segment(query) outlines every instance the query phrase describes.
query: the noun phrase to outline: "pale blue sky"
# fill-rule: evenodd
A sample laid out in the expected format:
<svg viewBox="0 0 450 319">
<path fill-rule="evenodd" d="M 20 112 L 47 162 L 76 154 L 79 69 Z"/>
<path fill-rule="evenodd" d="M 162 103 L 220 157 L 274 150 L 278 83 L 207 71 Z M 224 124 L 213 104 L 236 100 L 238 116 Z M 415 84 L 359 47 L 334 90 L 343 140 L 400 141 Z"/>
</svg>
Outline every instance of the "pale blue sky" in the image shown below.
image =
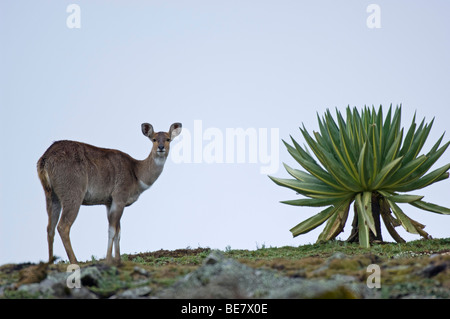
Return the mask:
<svg viewBox="0 0 450 319">
<path fill-rule="evenodd" d="M 449 126 L 450 88 L 450 3 L 446 1 L 298 1 L 33 1 L 0 1 L 0 135 L 2 154 L 0 161 L 0 263 L 47 260 L 46 228 L 47 216 L 43 191 L 36 173 L 36 161 L 54 140 L 72 139 L 99 146 L 119 149 L 138 159 L 146 158 L 151 146 L 139 129 L 142 122 L 151 122 L 156 130 L 167 130 L 174 121 L 182 122 L 184 128 L 194 132 L 194 120 L 202 120 L 203 130 L 212 127 L 225 132 L 227 128 L 278 128 L 280 139 L 287 139 L 290 133 L 303 143 L 298 128 L 303 122 L 310 131 L 317 129 L 316 112 L 322 113 L 328 108 L 352 106 L 403 104 L 403 125 L 409 125 L 415 110 L 419 119 L 437 117 L 424 152 Z M 278 201 L 296 198 L 292 191 L 277 186 L 261 173 L 259 164 L 175 163 L 169 159 L 159 180 L 134 204 L 126 209 L 122 221 L 121 252 L 126 253 L 201 246 L 222 249 L 226 247 L 252 249 L 263 245 L 270 246 L 297 245 L 315 242 L 322 228 L 293 239 L 288 229 L 320 210 L 287 206 Z M 107 227 L 105 207 L 82 207 L 71 233 L 73 249 L 79 259 L 102 258 L 106 255 Z M 448 237 L 449 217 L 405 207 L 405 213 L 427 226 L 425 230 L 435 237 Z M 425 200 L 450 207 L 449 179 L 414 193 L 425 195 Z M 66 25 L 67 5 L 77 3 L 81 9 L 81 29 L 69 29 Z M 366 7 L 373 2 L 381 7 L 381 29 L 368 29 Z M 286 177 L 281 161 L 297 167 L 280 142 L 279 154 L 280 168 L 275 176 Z M 55 240 L 55 254 L 67 260 L 59 235 Z M 409 241 L 420 237 L 400 230 L 401 235 Z M 448 150 L 435 167 L 450 162 Z M 348 238 L 351 219 L 341 239 Z"/>
</svg>

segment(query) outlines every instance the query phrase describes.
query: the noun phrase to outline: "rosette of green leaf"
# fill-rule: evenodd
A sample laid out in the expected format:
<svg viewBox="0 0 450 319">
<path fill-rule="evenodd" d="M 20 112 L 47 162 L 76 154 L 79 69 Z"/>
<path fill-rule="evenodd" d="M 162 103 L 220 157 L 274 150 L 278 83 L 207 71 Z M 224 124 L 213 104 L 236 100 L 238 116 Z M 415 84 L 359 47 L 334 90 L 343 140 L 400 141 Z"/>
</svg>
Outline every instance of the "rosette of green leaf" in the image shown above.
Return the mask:
<svg viewBox="0 0 450 319">
<path fill-rule="evenodd" d="M 397 242 L 405 242 L 394 229 L 400 225 L 410 232 L 427 238 L 428 234 L 422 230 L 425 226 L 409 218 L 399 207 L 397 203 L 407 203 L 421 209 L 440 214 L 450 214 L 448 208 L 422 201 L 423 196 L 404 194 L 399 194 L 423 188 L 449 177 L 450 163 L 428 173 L 433 164 L 437 161 L 447 148 L 450 142 L 441 145 L 443 134 L 426 154 L 419 155 L 429 135 L 434 119 L 429 123 L 425 123 L 425 119 L 417 126 L 414 116 L 406 135 L 401 127 L 401 106 L 397 106 L 393 112 L 392 104 L 384 118 L 381 105 L 378 109 L 366 107 L 360 112 L 355 108 L 346 107 L 346 120 L 336 108 L 336 121 L 328 109 L 321 119 L 318 115 L 319 131 L 310 135 L 304 125 L 300 130 L 311 152 L 305 147 L 300 146 L 291 135 L 292 145 L 284 141 L 289 153 L 300 165 L 304 170 L 293 169 L 284 163 L 287 172 L 294 178 L 286 179 L 269 176 L 277 185 L 289 188 L 306 197 L 282 202 L 286 204 L 298 206 L 327 207 L 323 210 L 290 229 L 294 237 L 305 233 L 328 221 L 318 240 L 323 241 L 334 239 L 343 229 L 347 221 L 350 205 L 354 203 L 355 216 L 360 244 L 365 247 L 370 246 L 370 237 L 381 231 L 374 218 L 382 217 L 388 231 Z M 378 212 L 372 211 L 374 207 Z"/>
</svg>

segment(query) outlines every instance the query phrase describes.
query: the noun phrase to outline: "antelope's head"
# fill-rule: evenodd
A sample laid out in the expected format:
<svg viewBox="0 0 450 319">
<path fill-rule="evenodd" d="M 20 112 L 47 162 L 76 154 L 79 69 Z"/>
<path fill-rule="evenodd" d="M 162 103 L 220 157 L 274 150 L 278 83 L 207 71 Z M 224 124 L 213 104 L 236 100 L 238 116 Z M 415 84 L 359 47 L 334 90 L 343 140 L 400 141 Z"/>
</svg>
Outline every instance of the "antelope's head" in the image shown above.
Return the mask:
<svg viewBox="0 0 450 319">
<path fill-rule="evenodd" d="M 175 123 L 171 125 L 168 132 L 154 132 L 153 126 L 148 123 L 144 123 L 141 125 L 142 133 L 152 141 L 153 145 L 151 153 L 158 157 L 167 157 L 169 152 L 170 146 L 170 142 L 177 136 L 181 133 L 182 127 L 182 123 Z"/>
</svg>

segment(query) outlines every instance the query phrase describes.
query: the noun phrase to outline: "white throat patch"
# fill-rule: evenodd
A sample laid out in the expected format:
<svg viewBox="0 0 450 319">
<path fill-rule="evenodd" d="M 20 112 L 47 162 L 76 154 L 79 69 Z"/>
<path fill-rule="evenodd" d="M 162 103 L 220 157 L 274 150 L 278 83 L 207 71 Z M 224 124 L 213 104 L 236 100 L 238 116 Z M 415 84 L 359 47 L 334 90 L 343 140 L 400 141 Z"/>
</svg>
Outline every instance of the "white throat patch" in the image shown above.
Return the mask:
<svg viewBox="0 0 450 319">
<path fill-rule="evenodd" d="M 154 158 L 154 162 L 156 165 L 157 166 L 163 166 L 165 164 L 166 158 L 165 156 L 155 156 Z"/>
</svg>

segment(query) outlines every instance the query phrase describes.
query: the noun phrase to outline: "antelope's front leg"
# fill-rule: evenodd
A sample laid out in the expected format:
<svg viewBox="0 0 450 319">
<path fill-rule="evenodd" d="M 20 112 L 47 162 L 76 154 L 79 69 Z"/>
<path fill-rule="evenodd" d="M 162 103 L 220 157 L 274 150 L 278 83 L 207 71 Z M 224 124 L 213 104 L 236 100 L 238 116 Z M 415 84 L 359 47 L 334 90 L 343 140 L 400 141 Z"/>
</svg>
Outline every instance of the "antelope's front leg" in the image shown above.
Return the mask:
<svg viewBox="0 0 450 319">
<path fill-rule="evenodd" d="M 106 259 L 106 263 L 111 264 L 120 264 L 120 243 L 119 245 L 120 237 L 120 221 L 125 205 L 119 204 L 113 201 L 111 205 L 107 207 L 107 215 L 109 224 L 108 231 L 108 242 Z M 112 252 L 113 244 L 115 247 L 115 255 L 113 260 L 112 256 Z"/>
</svg>

